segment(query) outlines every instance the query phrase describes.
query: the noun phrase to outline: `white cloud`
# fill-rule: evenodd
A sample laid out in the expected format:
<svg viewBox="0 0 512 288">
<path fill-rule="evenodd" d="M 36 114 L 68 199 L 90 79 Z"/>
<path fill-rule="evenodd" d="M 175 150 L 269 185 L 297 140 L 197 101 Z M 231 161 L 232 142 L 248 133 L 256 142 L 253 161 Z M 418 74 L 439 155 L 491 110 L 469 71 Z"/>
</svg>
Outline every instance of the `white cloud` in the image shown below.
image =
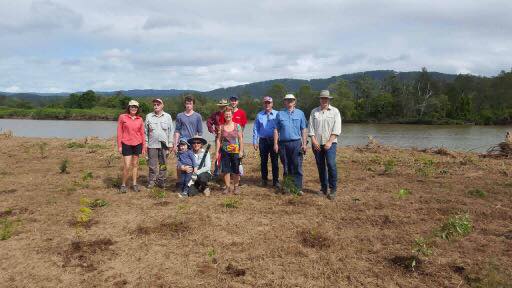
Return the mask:
<svg viewBox="0 0 512 288">
<path fill-rule="evenodd" d="M 5 76 L 0 79 L 0 87 L 18 87 L 19 91 L 53 92 L 56 88 L 71 91 L 88 89 L 109 90 L 143 88 L 167 89 L 171 88 L 205 90 L 276 78 L 317 78 L 374 69 L 417 70 L 424 66 L 431 70 L 450 73 L 467 72 L 483 75 L 495 75 L 501 70 L 509 70 L 512 65 L 512 39 L 508 36 L 512 27 L 512 2 L 507 0 L 475 1 L 447 1 L 435 0 L 430 2 L 398 0 L 385 1 L 355 0 L 340 1 L 332 0 L 278 1 L 221 0 L 213 2 L 195 0 L 187 1 L 137 0 L 85 1 L 49 0 L 19 0 L 0 2 L 0 73 Z"/>
</svg>

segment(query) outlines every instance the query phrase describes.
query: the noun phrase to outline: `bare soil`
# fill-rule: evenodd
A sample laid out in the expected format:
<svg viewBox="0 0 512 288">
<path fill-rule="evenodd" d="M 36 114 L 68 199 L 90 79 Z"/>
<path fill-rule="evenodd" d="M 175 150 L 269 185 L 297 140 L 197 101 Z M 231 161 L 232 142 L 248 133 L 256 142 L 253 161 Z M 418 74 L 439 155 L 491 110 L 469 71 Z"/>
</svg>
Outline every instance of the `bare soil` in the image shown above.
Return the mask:
<svg viewBox="0 0 512 288">
<path fill-rule="evenodd" d="M 158 199 L 148 190 L 119 194 L 117 188 L 121 164 L 112 140 L 88 139 L 85 148 L 69 148 L 67 144 L 73 140 L 0 137 L 0 219 L 16 222 L 10 238 L 0 242 L 0 287 L 494 287 L 510 287 L 512 270 L 512 159 L 481 158 L 476 154 L 430 149 L 424 151 L 386 147 L 343 147 L 338 150 L 339 188 L 334 202 L 315 194 L 320 187 L 313 156 L 309 150 L 304 161 L 304 196 L 279 195 L 269 188 L 260 187 L 258 154 L 249 147 L 244 169 L 242 195 L 223 196 L 219 186 L 213 186 L 211 197 L 199 196 L 180 200 L 174 190 L 175 174 L 169 177 L 167 193 Z M 432 255 L 426 256 L 412 253 L 415 238 L 429 236 L 451 216 L 467 212 L 474 227 L 467 237 L 449 240 L 432 239 Z M 81 230 L 74 224 L 83 198 L 108 200 L 109 205 L 92 210 L 90 227 Z M 146 184 L 147 166 L 140 166 L 139 184 Z M 223 204 L 227 197 L 237 199 L 237 208 L 226 208 Z M 485 197 L 474 197 L 467 192 L 473 189 L 486 191 Z M 68 159 L 67 173 L 61 173 L 59 167 L 64 159 Z M 399 196 L 400 189 L 408 189 L 411 195 Z M 93 178 L 83 177 L 91 171 Z M 172 158 L 169 168 L 176 164 Z"/>
</svg>

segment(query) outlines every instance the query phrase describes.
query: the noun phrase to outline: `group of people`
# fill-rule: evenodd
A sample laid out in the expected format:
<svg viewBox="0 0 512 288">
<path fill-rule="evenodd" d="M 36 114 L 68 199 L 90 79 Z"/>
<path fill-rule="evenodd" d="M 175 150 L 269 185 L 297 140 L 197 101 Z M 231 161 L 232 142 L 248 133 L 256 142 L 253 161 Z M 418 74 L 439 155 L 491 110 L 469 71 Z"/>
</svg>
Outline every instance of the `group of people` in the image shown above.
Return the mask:
<svg viewBox="0 0 512 288">
<path fill-rule="evenodd" d="M 140 190 L 137 183 L 139 158 L 141 154 L 148 156 L 148 188 L 158 187 L 165 188 L 169 155 L 176 155 L 176 187 L 180 189 L 179 197 L 186 197 L 199 194 L 210 195 L 208 184 L 213 178 L 221 177 L 225 186 L 222 193 L 240 194 L 241 161 L 245 152 L 243 132 L 247 123 L 246 111 L 238 107 L 238 96 L 233 96 L 229 100 L 223 99 L 216 104 L 220 108 L 206 120 L 208 130 L 215 138 L 213 175 L 211 169 L 210 145 L 203 137 L 202 116 L 194 110 L 195 101 L 192 95 L 184 98 L 185 111 L 177 114 L 175 128 L 170 114 L 164 112 L 164 102 L 160 99 L 153 99 L 153 112 L 146 115 L 145 122 L 139 115 L 140 107 L 138 102 L 134 100 L 129 101 L 126 113 L 120 115 L 118 121 L 117 138 L 118 150 L 123 156 L 123 169 L 121 193 L 127 193 L 127 181 L 132 175 L 132 188 L 136 193 Z M 272 184 L 277 194 L 290 192 L 289 184 L 282 188 L 279 178 L 279 157 L 283 168 L 283 176 L 292 179 L 297 195 L 303 195 L 303 173 L 302 164 L 304 155 L 307 151 L 308 137 L 310 138 L 321 184 L 318 193 L 332 200 L 336 197 L 337 183 L 336 150 L 338 137 L 341 133 L 342 120 L 339 110 L 330 104 L 332 97 L 328 90 L 322 90 L 319 95 L 319 106 L 312 110 L 307 122 L 304 112 L 295 107 L 297 101 L 293 93 L 284 96 L 284 109 L 278 111 L 273 109 L 273 99 L 269 96 L 263 97 L 263 110 L 257 114 L 254 121 L 252 142 L 254 150 L 259 150 L 262 187 L 269 185 L 268 161 L 270 157 L 272 172 Z"/>
</svg>

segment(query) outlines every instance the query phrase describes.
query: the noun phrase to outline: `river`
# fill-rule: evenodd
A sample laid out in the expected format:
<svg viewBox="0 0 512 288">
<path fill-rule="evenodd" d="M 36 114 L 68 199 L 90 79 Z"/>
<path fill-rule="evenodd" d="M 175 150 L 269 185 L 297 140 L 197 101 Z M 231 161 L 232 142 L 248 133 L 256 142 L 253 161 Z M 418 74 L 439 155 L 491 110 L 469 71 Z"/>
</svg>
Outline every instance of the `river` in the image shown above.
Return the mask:
<svg viewBox="0 0 512 288">
<path fill-rule="evenodd" d="M 395 124 L 349 124 L 343 124 L 343 132 L 339 139 L 342 146 L 353 145 L 363 145 L 367 143 L 370 134 L 382 144 L 400 147 L 416 147 L 420 148 L 437 147 L 444 147 L 451 150 L 483 152 L 491 146 L 503 141 L 506 131 L 512 131 L 512 126 L 484 126 L 462 125 L 417 125 Z M 96 136 L 102 138 L 109 138 L 115 136 L 117 123 L 113 121 L 81 121 L 59 120 L 32 120 L 10 119 L 0 119 L 0 132 L 10 130 L 17 136 L 50 138 L 54 137 L 61 138 L 80 138 L 88 136 Z M 253 123 L 248 123 L 244 133 L 245 142 L 251 142 Z M 206 127 L 203 122 L 206 140 L 213 141 L 213 136 L 207 132 Z"/>
</svg>

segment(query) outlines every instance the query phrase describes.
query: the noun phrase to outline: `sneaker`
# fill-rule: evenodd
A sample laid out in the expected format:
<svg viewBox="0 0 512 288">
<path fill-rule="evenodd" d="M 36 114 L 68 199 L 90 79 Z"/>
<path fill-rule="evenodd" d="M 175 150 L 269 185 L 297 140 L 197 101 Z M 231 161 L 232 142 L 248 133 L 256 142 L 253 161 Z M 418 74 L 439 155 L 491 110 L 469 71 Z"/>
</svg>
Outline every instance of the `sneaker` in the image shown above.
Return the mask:
<svg viewBox="0 0 512 288">
<path fill-rule="evenodd" d="M 281 189 L 281 184 L 278 182 L 277 182 L 273 184 L 273 187 L 276 189 Z"/>
<path fill-rule="evenodd" d="M 235 195 L 239 195 L 240 193 L 239 187 L 237 186 L 235 187 L 234 188 L 234 193 Z"/>
<path fill-rule="evenodd" d="M 335 200 L 336 196 L 336 195 L 337 194 L 332 192 L 328 194 L 327 197 L 329 200 Z"/>
<path fill-rule="evenodd" d="M 151 189 L 155 187 L 155 183 L 154 182 L 150 182 L 147 186 L 147 189 Z"/>
<path fill-rule="evenodd" d="M 157 182 L 156 186 L 162 189 L 165 189 L 166 186 L 165 183 L 159 182 Z"/>
<path fill-rule="evenodd" d="M 127 188 L 126 185 L 121 185 L 120 188 L 120 193 L 126 193 L 127 192 Z"/>
<path fill-rule="evenodd" d="M 209 187 L 205 187 L 207 188 L 203 191 L 204 195 L 208 197 L 209 195 L 210 197 L 210 192 L 211 194 L 210 189 Z"/>
<path fill-rule="evenodd" d="M 303 196 L 304 194 L 305 193 L 301 190 L 297 192 L 298 197 L 299 196 Z"/>
<path fill-rule="evenodd" d="M 135 183 L 132 187 L 133 191 L 135 192 L 139 192 L 140 190 L 138 185 L 136 184 Z"/>
<path fill-rule="evenodd" d="M 225 193 L 225 195 L 230 193 L 230 188 L 229 187 L 225 187 L 222 192 L 224 195 Z"/>
<path fill-rule="evenodd" d="M 268 185 L 268 180 L 262 180 L 261 183 L 262 188 L 263 187 L 267 187 Z"/>
<path fill-rule="evenodd" d="M 317 192 L 317 196 L 322 196 L 322 197 L 327 195 L 327 191 L 322 189 L 321 189 Z"/>
<path fill-rule="evenodd" d="M 182 192 L 178 194 L 179 198 L 187 198 L 188 196 L 189 195 L 185 192 Z"/>
</svg>

